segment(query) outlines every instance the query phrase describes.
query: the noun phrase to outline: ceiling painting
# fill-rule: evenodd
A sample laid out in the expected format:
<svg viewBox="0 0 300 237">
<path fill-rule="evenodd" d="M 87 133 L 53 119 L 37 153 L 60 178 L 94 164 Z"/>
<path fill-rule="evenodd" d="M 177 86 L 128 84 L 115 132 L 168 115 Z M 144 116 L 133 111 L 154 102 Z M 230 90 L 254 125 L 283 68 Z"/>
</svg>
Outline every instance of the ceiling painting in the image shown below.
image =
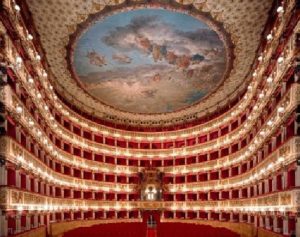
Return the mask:
<svg viewBox="0 0 300 237">
<path fill-rule="evenodd" d="M 165 113 L 180 110 L 197 103 L 215 89 L 223 79 L 226 63 L 226 54 L 224 44 L 217 33 L 201 20 L 184 13 L 163 9 L 153 9 L 149 8 L 118 12 L 97 20 L 80 35 L 75 44 L 73 56 L 73 66 L 76 77 L 83 88 L 91 95 L 103 103 L 120 110 L 136 113 Z"/>
</svg>

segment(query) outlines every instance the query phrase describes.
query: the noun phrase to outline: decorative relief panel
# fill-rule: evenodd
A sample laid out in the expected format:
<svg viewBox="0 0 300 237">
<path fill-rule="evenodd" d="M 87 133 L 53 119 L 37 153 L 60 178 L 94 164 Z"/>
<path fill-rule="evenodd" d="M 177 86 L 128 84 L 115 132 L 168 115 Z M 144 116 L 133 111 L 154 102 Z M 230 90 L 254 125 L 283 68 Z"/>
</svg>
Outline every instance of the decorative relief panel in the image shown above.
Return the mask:
<svg viewBox="0 0 300 237">
<path fill-rule="evenodd" d="M 11 191 L 10 196 L 11 194 L 10 205 L 16 205 L 26 203 L 29 201 L 31 200 L 28 200 L 27 198 L 26 202 L 25 202 L 23 193 L 18 191 Z M 31 202 L 27 203 L 29 204 Z"/>
<path fill-rule="evenodd" d="M 5 154 L 6 154 L 8 150 L 8 146 L 7 141 L 5 137 L 1 136 L 0 139 L 0 153 Z"/>
<path fill-rule="evenodd" d="M 0 206 L 6 206 L 8 201 L 8 189 L 4 188 L 1 188 L 0 191 Z"/>
</svg>

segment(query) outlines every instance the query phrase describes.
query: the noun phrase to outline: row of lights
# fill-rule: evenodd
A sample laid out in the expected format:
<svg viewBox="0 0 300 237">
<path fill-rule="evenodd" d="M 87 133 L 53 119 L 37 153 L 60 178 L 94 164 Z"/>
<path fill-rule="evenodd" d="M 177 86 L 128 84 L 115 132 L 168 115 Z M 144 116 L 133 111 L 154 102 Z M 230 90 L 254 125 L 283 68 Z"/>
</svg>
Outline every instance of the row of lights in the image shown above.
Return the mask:
<svg viewBox="0 0 300 237">
<path fill-rule="evenodd" d="M 276 10 L 279 15 L 280 15 L 281 17 L 284 12 L 284 8 L 281 4 L 277 9 L 278 10 Z M 268 42 L 272 41 L 273 37 L 273 32 L 271 31 L 266 37 L 267 41 L 270 41 Z M 281 57 L 280 59 L 281 60 L 277 61 L 281 63 L 282 62 L 281 59 L 282 61 Z"/>
<path fill-rule="evenodd" d="M 262 212 L 276 212 L 285 213 L 289 211 L 292 207 L 291 205 L 275 205 L 271 206 L 271 205 L 266 206 L 260 205 L 254 206 L 223 206 L 225 207 L 219 206 L 192 206 L 173 204 L 169 210 L 176 211 L 189 211 L 187 210 L 196 211 L 231 212 L 245 213 Z M 128 211 L 136 209 L 130 204 L 122 205 L 118 204 L 110 205 L 61 205 L 46 204 L 44 205 L 37 204 L 23 205 L 18 205 L 16 208 L 17 211 L 22 212 L 25 210 L 34 211 L 77 211 L 82 210 L 86 211 L 91 210 L 95 211 L 102 210 L 108 211 L 109 210 L 117 210 L 115 211 L 126 210 Z"/>
<path fill-rule="evenodd" d="M 191 207 L 185 206 L 187 205 L 181 206 L 174 204 L 171 208 L 172 211 L 176 211 L 180 210 L 184 211 L 191 210 L 197 211 L 202 210 L 207 211 L 220 212 L 224 211 L 225 212 L 237 212 L 242 213 L 265 212 L 279 212 L 284 213 L 288 211 L 288 210 L 292 208 L 292 206 L 290 205 L 262 206 L 256 205 L 258 206 L 230 206 L 224 207 L 220 206 L 216 207 L 212 206 L 205 206 L 200 208 L 196 206 Z"/>
<path fill-rule="evenodd" d="M 277 167 L 283 165 L 286 159 L 282 156 L 279 156 L 277 160 L 276 161 L 271 163 L 265 168 L 259 169 L 261 170 L 256 170 L 253 174 L 249 175 L 248 174 L 249 178 L 243 179 L 240 181 L 230 183 L 226 184 L 218 184 L 222 182 L 218 181 L 212 186 L 206 186 L 202 185 L 197 187 L 192 187 L 196 184 L 189 184 L 191 185 L 183 184 L 185 185 L 179 184 L 168 184 L 170 192 L 174 193 L 178 192 L 185 193 L 189 192 L 206 191 L 219 190 L 223 190 L 232 188 L 236 188 L 248 185 L 254 182 L 262 179 L 266 176 L 274 171 L 275 167 Z"/>
<path fill-rule="evenodd" d="M 98 185 L 97 186 L 89 185 L 85 184 L 90 182 L 89 181 L 81 180 L 81 183 L 75 180 L 71 181 L 66 181 L 61 177 L 58 176 L 56 172 L 49 172 L 44 170 L 39 167 L 36 167 L 36 165 L 29 161 L 29 162 L 22 155 L 18 155 L 17 157 L 17 161 L 23 168 L 28 167 L 28 169 L 33 171 L 43 179 L 48 181 L 54 184 L 55 185 L 65 186 L 73 188 L 79 188 L 83 190 L 92 190 L 108 192 L 113 191 L 118 192 L 122 191 L 129 192 L 135 191 L 129 186 L 131 185 L 123 185 L 123 189 L 122 186 L 116 184 L 110 185 L 109 184 L 110 187 Z"/>
</svg>

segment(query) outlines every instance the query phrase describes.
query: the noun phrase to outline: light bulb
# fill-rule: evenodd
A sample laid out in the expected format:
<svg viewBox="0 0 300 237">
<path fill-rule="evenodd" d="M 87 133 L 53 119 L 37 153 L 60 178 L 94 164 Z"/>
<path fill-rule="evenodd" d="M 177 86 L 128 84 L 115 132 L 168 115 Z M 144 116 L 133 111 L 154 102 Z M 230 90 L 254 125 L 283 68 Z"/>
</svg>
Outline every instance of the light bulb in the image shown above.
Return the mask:
<svg viewBox="0 0 300 237">
<path fill-rule="evenodd" d="M 278 110 L 279 113 L 281 113 L 285 110 L 284 109 L 283 107 L 279 107 Z"/>
<path fill-rule="evenodd" d="M 21 106 L 17 106 L 16 108 L 16 112 L 20 114 L 20 112 L 21 114 L 23 110 Z"/>
<path fill-rule="evenodd" d="M 259 95 L 259 98 L 263 98 L 264 97 L 264 93 L 262 91 Z"/>
<path fill-rule="evenodd" d="M 284 161 L 284 157 L 279 157 L 278 160 L 279 162 L 283 162 Z"/>
<path fill-rule="evenodd" d="M 33 83 L 34 81 L 32 77 L 29 77 L 28 80 L 29 83 Z"/>
<path fill-rule="evenodd" d="M 22 63 L 23 60 L 22 59 L 20 56 L 17 56 L 16 59 L 16 63 L 19 63 L 17 64 Z"/>
<path fill-rule="evenodd" d="M 30 127 L 31 126 L 35 125 L 34 124 L 34 123 L 31 119 L 29 122 Z"/>
<path fill-rule="evenodd" d="M 284 10 L 283 6 L 279 6 L 277 9 L 277 13 L 283 13 L 284 11 Z"/>
<path fill-rule="evenodd" d="M 269 41 L 273 39 L 273 37 L 271 33 L 267 35 L 267 40 L 269 40 Z"/>
<path fill-rule="evenodd" d="M 272 77 L 268 77 L 267 80 L 268 83 L 270 83 L 274 80 L 273 79 Z"/>
<path fill-rule="evenodd" d="M 280 65 L 283 61 L 285 59 L 283 57 L 279 57 L 277 61 Z"/>
<path fill-rule="evenodd" d="M 27 39 L 29 40 L 33 40 L 33 36 L 30 34 L 28 34 Z"/>
<path fill-rule="evenodd" d="M 21 9 L 20 6 L 16 4 L 14 7 L 14 8 L 18 13 Z"/>
</svg>

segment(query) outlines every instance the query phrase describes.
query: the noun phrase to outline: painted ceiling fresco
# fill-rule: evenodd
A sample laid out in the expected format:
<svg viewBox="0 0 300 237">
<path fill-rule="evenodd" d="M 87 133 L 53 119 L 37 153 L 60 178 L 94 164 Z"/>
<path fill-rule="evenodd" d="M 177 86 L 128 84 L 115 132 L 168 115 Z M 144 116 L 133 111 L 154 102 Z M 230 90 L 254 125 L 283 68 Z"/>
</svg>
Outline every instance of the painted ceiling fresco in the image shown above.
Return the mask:
<svg viewBox="0 0 300 237">
<path fill-rule="evenodd" d="M 114 14 L 98 20 L 80 36 L 74 50 L 73 66 L 77 78 L 86 91 L 102 102 L 115 108 L 125 111 L 137 113 L 164 113 L 179 110 L 198 102 L 215 89 L 222 80 L 226 65 L 226 58 L 225 47 L 217 34 L 207 25 L 202 21 L 191 16 L 183 13 L 162 9 L 139 9 Z"/>
</svg>

